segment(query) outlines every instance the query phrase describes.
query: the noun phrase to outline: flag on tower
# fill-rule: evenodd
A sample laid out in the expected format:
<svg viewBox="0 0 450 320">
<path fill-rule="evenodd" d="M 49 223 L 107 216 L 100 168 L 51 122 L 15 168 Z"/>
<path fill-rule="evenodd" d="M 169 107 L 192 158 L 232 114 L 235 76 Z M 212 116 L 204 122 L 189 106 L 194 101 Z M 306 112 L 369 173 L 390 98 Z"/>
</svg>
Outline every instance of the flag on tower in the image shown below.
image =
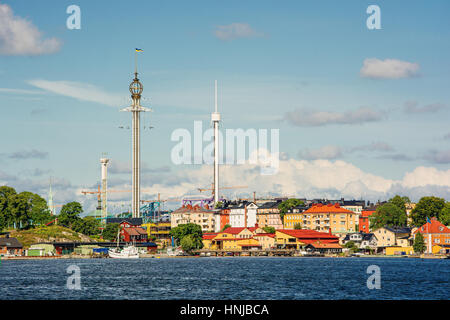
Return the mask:
<svg viewBox="0 0 450 320">
<path fill-rule="evenodd" d="M 136 52 L 143 52 L 143 50 L 138 48 L 135 48 Z"/>
</svg>

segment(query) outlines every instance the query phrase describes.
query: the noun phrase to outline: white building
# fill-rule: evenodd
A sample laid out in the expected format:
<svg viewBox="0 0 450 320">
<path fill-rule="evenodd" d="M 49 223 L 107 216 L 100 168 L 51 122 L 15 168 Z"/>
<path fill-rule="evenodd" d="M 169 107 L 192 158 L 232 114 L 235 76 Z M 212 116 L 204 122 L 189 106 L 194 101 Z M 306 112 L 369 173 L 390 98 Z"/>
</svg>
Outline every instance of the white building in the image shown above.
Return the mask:
<svg viewBox="0 0 450 320">
<path fill-rule="evenodd" d="M 256 224 L 256 216 L 258 207 L 255 203 L 251 202 L 244 202 L 229 206 L 230 212 L 229 219 L 230 217 L 230 223 L 231 227 L 254 227 Z"/>
</svg>

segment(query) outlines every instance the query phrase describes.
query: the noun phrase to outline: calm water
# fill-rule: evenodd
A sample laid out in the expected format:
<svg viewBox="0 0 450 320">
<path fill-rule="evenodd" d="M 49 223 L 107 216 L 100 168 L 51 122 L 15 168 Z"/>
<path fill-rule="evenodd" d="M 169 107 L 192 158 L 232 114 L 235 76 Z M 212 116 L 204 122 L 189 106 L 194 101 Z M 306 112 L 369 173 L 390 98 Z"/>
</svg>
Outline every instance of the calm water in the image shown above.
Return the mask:
<svg viewBox="0 0 450 320">
<path fill-rule="evenodd" d="M 2 261 L 0 268 L 0 298 L 5 299 L 450 299 L 450 260 L 427 260 L 404 258 L 270 258 L 230 257 L 223 258 L 144 259 L 134 260 L 92 259 L 37 260 L 33 261 Z M 381 290 L 369 290 L 365 284 L 369 276 L 366 272 L 368 265 L 377 264 L 381 270 Z M 73 264 L 78 265 L 81 271 L 81 290 L 67 290 L 66 285 L 68 276 L 67 267 Z"/>
</svg>

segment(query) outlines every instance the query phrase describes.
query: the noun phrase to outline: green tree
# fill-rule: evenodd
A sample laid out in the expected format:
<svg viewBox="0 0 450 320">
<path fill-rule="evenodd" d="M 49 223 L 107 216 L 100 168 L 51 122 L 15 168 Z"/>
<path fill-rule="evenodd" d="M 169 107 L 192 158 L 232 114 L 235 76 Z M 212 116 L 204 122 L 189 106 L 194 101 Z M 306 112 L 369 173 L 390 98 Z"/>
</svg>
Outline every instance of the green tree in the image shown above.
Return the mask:
<svg viewBox="0 0 450 320">
<path fill-rule="evenodd" d="M 271 234 L 276 232 L 276 229 L 274 227 L 270 226 L 266 226 L 262 228 L 266 233 L 271 233 Z"/>
<path fill-rule="evenodd" d="M 75 220 L 72 225 L 72 229 L 77 232 L 90 236 L 91 235 L 98 235 L 100 232 L 100 221 L 95 218 L 91 216 L 87 216 L 82 219 Z"/>
<path fill-rule="evenodd" d="M 9 227 L 14 221 L 14 218 L 10 210 L 9 203 L 12 196 L 17 194 L 14 188 L 6 186 L 0 186 L 0 231 L 4 229 Z"/>
<path fill-rule="evenodd" d="M 188 235 L 182 238 L 181 242 L 181 246 L 184 252 L 185 251 L 186 253 L 190 253 L 194 250 L 197 249 L 196 241 L 193 235 L 191 234 Z"/>
<path fill-rule="evenodd" d="M 33 222 L 36 224 L 41 224 L 50 221 L 50 212 L 47 207 L 46 201 L 38 195 L 30 192 L 25 191 L 18 194 L 11 195 L 9 198 L 8 203 L 9 210 L 16 224 L 20 224 L 24 228 L 31 226 Z"/>
<path fill-rule="evenodd" d="M 417 233 L 415 237 L 413 246 L 414 252 L 419 253 L 423 253 L 425 250 L 426 249 L 424 239 L 422 233 L 418 232 Z"/>
<path fill-rule="evenodd" d="M 74 225 L 75 222 L 81 219 L 79 216 L 83 211 L 81 204 L 78 202 L 71 202 L 64 205 L 63 206 L 58 217 L 58 223 L 66 226 L 70 228 Z"/>
<path fill-rule="evenodd" d="M 414 208 L 411 213 L 412 220 L 414 225 L 419 227 L 426 223 L 426 217 L 436 217 L 439 221 L 439 216 L 441 212 L 445 205 L 445 199 L 432 196 L 428 196 L 426 197 L 422 197 L 419 201 Z"/>
<path fill-rule="evenodd" d="M 181 244 L 183 238 L 189 236 L 189 240 L 185 240 L 193 242 L 194 249 L 202 249 L 203 245 L 202 239 L 203 233 L 200 225 L 189 223 L 187 224 L 181 224 L 174 228 L 170 230 L 170 235 L 176 240 L 177 244 Z"/>
<path fill-rule="evenodd" d="M 111 241 L 116 241 L 119 228 L 119 224 L 117 223 L 108 223 L 102 233 L 103 239 Z"/>
<path fill-rule="evenodd" d="M 223 204 L 223 202 L 222 201 L 218 201 L 215 206 L 215 210 L 216 209 L 222 208 Z"/>
<path fill-rule="evenodd" d="M 446 202 L 439 215 L 439 221 L 446 226 L 450 226 L 450 202 Z"/>
<path fill-rule="evenodd" d="M 284 217 L 287 212 L 295 207 L 300 205 L 304 205 L 304 202 L 301 200 L 293 198 L 294 199 L 288 199 L 280 203 L 278 206 L 280 217 L 284 225 Z"/>
<path fill-rule="evenodd" d="M 398 195 L 396 195 L 388 201 L 388 202 L 393 204 L 406 213 L 406 204 L 411 202 L 409 198 L 404 196 L 405 197 L 402 197 Z"/>
<path fill-rule="evenodd" d="M 228 228 L 232 226 L 230 224 L 226 224 L 222 229 L 221 232 L 222 232 Z"/>
<path fill-rule="evenodd" d="M 294 229 L 298 230 L 302 229 L 301 224 L 302 223 L 295 223 L 294 225 Z"/>
<path fill-rule="evenodd" d="M 369 218 L 371 227 L 375 229 L 386 226 L 406 226 L 407 222 L 407 218 L 406 211 L 401 209 L 396 205 L 390 202 L 389 202 L 377 208 L 376 212 Z"/>
</svg>

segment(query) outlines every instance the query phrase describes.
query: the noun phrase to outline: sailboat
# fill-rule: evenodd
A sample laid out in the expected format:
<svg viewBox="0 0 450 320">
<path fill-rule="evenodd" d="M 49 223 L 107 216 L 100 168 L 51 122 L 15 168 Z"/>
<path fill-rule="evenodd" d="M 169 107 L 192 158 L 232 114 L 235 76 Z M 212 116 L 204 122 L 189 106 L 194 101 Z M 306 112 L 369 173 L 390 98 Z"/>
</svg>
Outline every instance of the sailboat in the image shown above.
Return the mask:
<svg viewBox="0 0 450 320">
<path fill-rule="evenodd" d="M 117 247 L 109 250 L 108 254 L 110 258 L 123 259 L 135 259 L 139 258 L 139 254 L 138 250 L 135 246 L 131 245 L 129 245 L 125 247 L 121 250 L 119 247 L 119 234 L 120 230 L 118 230 L 117 239 Z"/>
</svg>

